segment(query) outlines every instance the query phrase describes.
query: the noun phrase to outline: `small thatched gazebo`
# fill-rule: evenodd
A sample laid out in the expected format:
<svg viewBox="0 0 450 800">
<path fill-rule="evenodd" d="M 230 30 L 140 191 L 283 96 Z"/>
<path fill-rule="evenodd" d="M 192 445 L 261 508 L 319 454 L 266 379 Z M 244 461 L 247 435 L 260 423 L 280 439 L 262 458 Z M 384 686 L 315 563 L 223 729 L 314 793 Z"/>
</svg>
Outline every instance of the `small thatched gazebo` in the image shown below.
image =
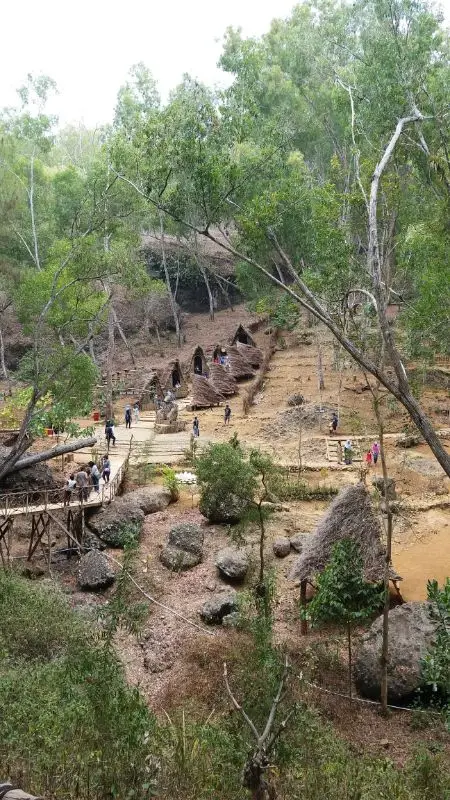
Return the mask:
<svg viewBox="0 0 450 800">
<path fill-rule="evenodd" d="M 142 388 L 139 393 L 138 400 L 141 410 L 147 410 L 153 407 L 155 400 L 159 400 L 163 399 L 163 391 L 158 374 L 154 371 L 145 377 Z"/>
<path fill-rule="evenodd" d="M 224 397 L 217 391 L 206 377 L 199 375 L 194 375 L 192 385 L 192 408 L 211 408 L 223 401 Z"/>
<path fill-rule="evenodd" d="M 197 346 L 193 352 L 189 364 L 189 374 L 205 375 L 208 371 L 208 367 L 206 357 L 204 352 L 201 346 Z"/>
<path fill-rule="evenodd" d="M 179 361 L 177 360 L 170 361 L 162 374 L 161 383 L 164 392 L 172 391 L 178 399 L 186 397 L 188 393 L 188 387 Z"/>
<path fill-rule="evenodd" d="M 264 357 L 263 351 L 258 348 L 251 345 L 244 344 L 239 341 L 235 344 L 240 354 L 250 363 L 252 367 L 256 368 L 260 367 L 263 361 Z"/>
<path fill-rule="evenodd" d="M 235 394 L 239 390 L 235 379 L 222 365 L 212 363 L 209 369 L 209 380 L 217 392 L 224 396 L 230 396 Z"/>
<path fill-rule="evenodd" d="M 237 380 L 253 377 L 255 373 L 250 363 L 240 353 L 236 347 L 229 347 L 227 352 L 229 373 Z"/>
<path fill-rule="evenodd" d="M 248 330 L 241 323 L 237 328 L 234 335 L 230 341 L 230 343 L 233 347 L 237 342 L 255 347 L 256 347 L 256 343 Z"/>
<path fill-rule="evenodd" d="M 374 511 L 368 491 L 362 482 L 342 490 L 332 503 L 318 525 L 314 533 L 306 537 L 303 549 L 290 576 L 295 580 L 299 580 L 301 585 L 301 598 L 303 605 L 306 600 L 306 583 L 312 583 L 314 578 L 324 570 L 330 559 L 333 546 L 344 539 L 351 539 L 360 546 L 366 580 L 373 582 L 383 582 L 385 563 L 385 549 L 382 542 L 382 531 L 380 522 Z M 391 567 L 389 576 L 398 592 L 396 584 L 401 578 Z"/>
</svg>

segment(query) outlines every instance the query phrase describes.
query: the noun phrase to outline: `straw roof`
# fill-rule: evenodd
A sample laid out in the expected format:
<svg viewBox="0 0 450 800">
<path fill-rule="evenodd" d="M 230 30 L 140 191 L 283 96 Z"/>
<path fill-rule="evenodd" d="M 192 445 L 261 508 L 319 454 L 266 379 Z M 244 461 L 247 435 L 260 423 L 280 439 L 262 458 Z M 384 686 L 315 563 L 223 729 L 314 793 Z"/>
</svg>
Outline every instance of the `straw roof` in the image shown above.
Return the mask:
<svg viewBox="0 0 450 800">
<path fill-rule="evenodd" d="M 208 379 L 200 375 L 193 375 L 192 384 L 192 406 L 196 408 L 208 408 L 212 406 L 217 405 L 224 399 L 222 395 L 218 393 Z"/>
<path fill-rule="evenodd" d="M 229 372 L 236 380 L 246 378 L 253 377 L 254 371 L 250 363 L 241 354 L 236 347 L 229 347 L 227 351 L 229 362 Z"/>
<path fill-rule="evenodd" d="M 163 398 L 163 391 L 159 377 L 156 371 L 153 371 L 146 375 L 141 385 L 139 392 L 139 400 L 141 403 L 148 402 L 153 395 L 159 398 Z"/>
<path fill-rule="evenodd" d="M 381 525 L 373 509 L 370 497 L 364 484 L 360 483 L 356 485 L 348 487 L 339 493 L 319 523 L 314 534 L 306 538 L 304 548 L 292 572 L 292 579 L 309 580 L 323 571 L 330 559 L 333 546 L 344 539 L 351 539 L 359 544 L 364 565 L 364 574 L 368 581 L 379 581 L 384 578 L 385 550 L 381 538 Z M 390 576 L 392 580 L 401 580 L 400 576 L 391 569 Z"/>
<path fill-rule="evenodd" d="M 175 369 L 179 373 L 180 381 L 181 385 L 185 384 L 185 379 L 183 371 L 180 363 L 178 359 L 175 359 L 168 362 L 166 366 L 159 373 L 162 386 L 164 390 L 173 389 L 172 376 Z"/>
<path fill-rule="evenodd" d="M 210 382 L 216 390 L 219 393 L 224 396 L 230 396 L 234 394 L 238 391 L 237 383 L 234 377 L 220 364 L 211 364 L 209 368 L 209 378 Z"/>
<path fill-rule="evenodd" d="M 200 345 L 197 345 L 193 351 L 188 363 L 188 369 L 189 373 L 194 372 L 195 360 L 196 358 L 200 358 L 202 362 L 202 368 L 203 370 L 207 369 L 207 361 L 205 353 L 203 349 Z"/>
<path fill-rule="evenodd" d="M 246 339 L 244 340 L 248 345 L 255 346 L 257 345 L 250 332 L 250 331 L 241 324 L 239 324 L 231 340 L 230 339 L 230 344 L 233 345 L 237 343 L 237 341 Z"/>
<path fill-rule="evenodd" d="M 258 367 L 262 364 L 264 357 L 263 351 L 258 348 L 251 345 L 244 344 L 238 341 L 236 344 L 236 346 L 240 354 L 254 367 Z"/>
</svg>

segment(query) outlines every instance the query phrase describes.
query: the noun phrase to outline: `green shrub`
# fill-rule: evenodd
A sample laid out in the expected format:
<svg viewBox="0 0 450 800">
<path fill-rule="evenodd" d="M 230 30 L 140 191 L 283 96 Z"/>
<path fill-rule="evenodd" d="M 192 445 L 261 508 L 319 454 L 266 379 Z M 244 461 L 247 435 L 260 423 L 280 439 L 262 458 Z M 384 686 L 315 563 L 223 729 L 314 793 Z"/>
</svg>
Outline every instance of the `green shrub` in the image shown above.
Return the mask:
<svg viewBox="0 0 450 800">
<path fill-rule="evenodd" d="M 201 495 L 199 508 L 202 514 L 212 522 L 222 523 L 235 523 L 240 519 L 248 505 L 256 489 L 257 483 L 255 472 L 251 465 L 244 458 L 241 448 L 229 443 L 222 444 L 210 444 L 198 459 L 196 470 L 197 474 L 197 482 L 200 488 Z"/>
<path fill-rule="evenodd" d="M 166 488 L 170 490 L 172 502 L 176 502 L 179 497 L 179 490 L 180 484 L 176 477 L 175 471 L 171 468 L 167 466 L 163 466 L 162 471 L 163 479 L 163 483 Z"/>
</svg>

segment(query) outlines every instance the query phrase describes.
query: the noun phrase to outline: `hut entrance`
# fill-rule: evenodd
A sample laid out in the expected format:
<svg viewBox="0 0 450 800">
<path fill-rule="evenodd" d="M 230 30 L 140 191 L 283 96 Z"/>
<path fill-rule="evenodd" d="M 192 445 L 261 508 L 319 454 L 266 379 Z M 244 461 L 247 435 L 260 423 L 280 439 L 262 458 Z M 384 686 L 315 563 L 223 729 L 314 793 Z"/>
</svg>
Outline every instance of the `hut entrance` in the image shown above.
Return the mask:
<svg viewBox="0 0 450 800">
<path fill-rule="evenodd" d="M 202 359 L 201 355 L 198 354 L 194 356 L 194 373 L 197 374 L 201 375 L 203 372 L 203 366 Z"/>
<path fill-rule="evenodd" d="M 239 331 L 237 338 L 237 341 L 243 344 L 250 344 L 249 337 L 244 331 Z"/>
<path fill-rule="evenodd" d="M 180 387 L 182 382 L 180 370 L 176 366 L 172 371 L 172 386 L 175 390 L 176 389 Z"/>
<path fill-rule="evenodd" d="M 243 325 L 239 325 L 231 341 L 232 346 L 238 343 L 254 347 L 256 343 L 255 342 L 250 333 Z"/>
</svg>

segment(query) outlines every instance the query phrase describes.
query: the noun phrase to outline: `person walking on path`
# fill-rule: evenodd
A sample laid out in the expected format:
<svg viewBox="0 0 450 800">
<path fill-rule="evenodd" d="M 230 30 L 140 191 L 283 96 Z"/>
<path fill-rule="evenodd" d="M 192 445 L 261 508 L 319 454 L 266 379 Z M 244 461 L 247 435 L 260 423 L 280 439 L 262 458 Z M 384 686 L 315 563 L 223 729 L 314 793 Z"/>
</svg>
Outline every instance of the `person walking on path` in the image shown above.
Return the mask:
<svg viewBox="0 0 450 800">
<path fill-rule="evenodd" d="M 86 469 L 82 469 L 77 472 L 74 477 L 78 490 L 79 500 L 81 501 L 85 501 L 88 499 L 90 490 L 89 487 L 89 479 L 90 471 L 87 467 Z"/>
<path fill-rule="evenodd" d="M 134 422 L 137 424 L 139 420 L 139 412 L 140 414 L 139 404 L 136 402 L 133 408 L 133 410 Z"/>
<path fill-rule="evenodd" d="M 373 464 L 376 466 L 377 462 L 380 452 L 380 446 L 378 442 L 374 442 L 372 445 L 371 450 L 373 460 Z"/>
<path fill-rule="evenodd" d="M 100 479 L 100 473 L 98 468 L 95 462 L 91 461 L 90 460 L 89 465 L 91 472 L 91 479 L 94 490 L 98 495 L 100 491 L 99 485 Z"/>
<path fill-rule="evenodd" d="M 365 457 L 365 462 L 368 468 L 370 468 L 372 465 L 372 452 L 370 449 L 366 452 Z"/>
<path fill-rule="evenodd" d="M 198 438 L 199 436 L 199 421 L 197 416 L 196 416 L 193 421 L 193 434 L 194 438 Z"/>
<path fill-rule="evenodd" d="M 69 477 L 66 484 L 64 494 L 64 507 L 70 504 L 72 497 L 73 492 L 76 487 L 75 475 L 73 472 Z"/>
<path fill-rule="evenodd" d="M 348 439 L 344 444 L 344 461 L 346 465 L 350 465 L 352 462 L 352 445 L 351 440 Z"/>
<path fill-rule="evenodd" d="M 231 416 L 231 409 L 228 403 L 227 403 L 224 410 L 224 423 L 225 425 L 229 425 Z"/>
<path fill-rule="evenodd" d="M 109 450 L 109 448 L 111 440 L 113 441 L 113 445 L 115 445 L 116 441 L 116 437 L 115 437 L 113 421 L 108 419 L 106 422 L 105 427 L 105 434 L 108 447 Z"/>
<path fill-rule="evenodd" d="M 330 435 L 332 435 L 337 432 L 336 431 L 338 426 L 338 417 L 336 412 L 333 412 L 330 424 L 330 428 L 329 429 Z"/>
<path fill-rule="evenodd" d="M 131 409 L 129 405 L 127 405 L 125 409 L 125 424 L 126 428 L 131 429 L 131 422 L 132 418 Z"/>
<path fill-rule="evenodd" d="M 103 461 L 102 466 L 102 477 L 105 482 L 105 483 L 109 483 L 111 470 L 111 464 L 108 455 L 104 455 L 102 461 Z"/>
</svg>

